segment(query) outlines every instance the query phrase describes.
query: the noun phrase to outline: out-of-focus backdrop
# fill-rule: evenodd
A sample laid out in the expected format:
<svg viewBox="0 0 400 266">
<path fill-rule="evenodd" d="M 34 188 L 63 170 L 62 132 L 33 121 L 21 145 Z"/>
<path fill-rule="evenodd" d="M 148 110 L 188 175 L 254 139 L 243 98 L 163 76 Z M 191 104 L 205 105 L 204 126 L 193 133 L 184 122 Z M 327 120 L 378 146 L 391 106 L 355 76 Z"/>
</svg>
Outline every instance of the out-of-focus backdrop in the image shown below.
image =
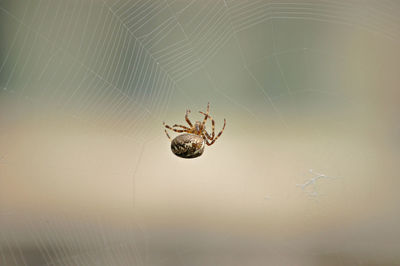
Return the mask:
<svg viewBox="0 0 400 266">
<path fill-rule="evenodd" d="M 163 0 L 34 0 L 4 1 L 0 2 L 0 265 L 253 265 L 398 265 L 400 261 L 400 196 L 399 192 L 400 150 L 400 5 L 398 1 L 319 1 Z M 205 111 L 208 101 L 219 132 L 226 117 L 227 126 L 220 139 L 199 158 L 190 160 L 180 159 L 172 154 L 161 123 L 184 124 L 185 109 L 191 109 L 190 119 L 194 121 L 202 119 L 198 111 Z"/>
</svg>

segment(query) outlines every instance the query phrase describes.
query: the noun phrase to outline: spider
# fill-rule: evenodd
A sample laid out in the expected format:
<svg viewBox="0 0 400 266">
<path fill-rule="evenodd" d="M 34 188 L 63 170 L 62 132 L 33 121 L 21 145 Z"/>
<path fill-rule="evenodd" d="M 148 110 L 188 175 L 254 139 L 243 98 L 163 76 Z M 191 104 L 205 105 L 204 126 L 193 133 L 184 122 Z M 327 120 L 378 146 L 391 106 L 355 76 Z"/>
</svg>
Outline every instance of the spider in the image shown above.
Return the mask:
<svg viewBox="0 0 400 266">
<path fill-rule="evenodd" d="M 166 127 L 165 132 L 167 136 L 171 141 L 171 149 L 173 153 L 180 157 L 187 158 L 194 158 L 199 156 L 203 153 L 204 149 L 204 143 L 209 146 L 215 143 L 216 140 L 220 137 L 224 130 L 226 125 L 226 119 L 224 119 L 224 124 L 222 130 L 215 137 L 215 122 L 213 118 L 209 115 L 209 102 L 208 104 L 206 113 L 199 111 L 199 113 L 203 114 L 204 118 L 202 122 L 196 121 L 193 125 L 188 116 L 191 111 L 187 109 L 185 116 L 186 121 L 190 127 L 185 126 L 176 124 L 171 127 L 163 122 L 163 125 Z M 180 133 L 184 132 L 189 134 L 182 134 L 178 136 L 172 140 L 167 131 L 167 129 Z M 207 119 L 210 119 L 212 123 L 212 132 L 210 135 L 206 130 L 205 126 Z"/>
</svg>

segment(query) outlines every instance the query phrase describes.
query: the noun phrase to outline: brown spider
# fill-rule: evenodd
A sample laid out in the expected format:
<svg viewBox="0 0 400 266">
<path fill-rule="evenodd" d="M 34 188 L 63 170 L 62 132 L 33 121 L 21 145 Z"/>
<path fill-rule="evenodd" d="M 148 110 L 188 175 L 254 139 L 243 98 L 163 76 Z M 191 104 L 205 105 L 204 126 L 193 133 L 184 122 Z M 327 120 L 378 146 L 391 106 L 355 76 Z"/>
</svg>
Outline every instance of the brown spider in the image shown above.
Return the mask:
<svg viewBox="0 0 400 266">
<path fill-rule="evenodd" d="M 188 123 L 190 127 L 187 127 L 182 125 L 178 125 L 176 124 L 171 127 L 167 125 L 163 121 L 163 125 L 166 127 L 165 132 L 168 138 L 171 140 L 171 139 L 166 129 L 169 129 L 175 132 L 181 133 L 184 132 L 195 135 L 200 136 L 205 142 L 208 146 L 214 144 L 216 140 L 220 137 L 223 132 L 226 125 L 226 119 L 224 119 L 224 124 L 222 130 L 217 134 L 219 135 L 215 136 L 215 122 L 213 118 L 209 115 L 209 104 L 208 102 L 206 114 L 205 112 L 200 111 L 198 112 L 202 114 L 205 116 L 202 122 L 198 121 L 195 122 L 194 125 L 190 121 L 188 116 L 191 111 L 189 110 L 186 111 L 185 118 L 186 122 Z M 210 135 L 206 130 L 205 125 L 208 118 L 211 119 L 212 125 L 212 132 L 210 137 Z M 173 127 L 183 128 L 181 129 L 177 129 Z"/>
</svg>

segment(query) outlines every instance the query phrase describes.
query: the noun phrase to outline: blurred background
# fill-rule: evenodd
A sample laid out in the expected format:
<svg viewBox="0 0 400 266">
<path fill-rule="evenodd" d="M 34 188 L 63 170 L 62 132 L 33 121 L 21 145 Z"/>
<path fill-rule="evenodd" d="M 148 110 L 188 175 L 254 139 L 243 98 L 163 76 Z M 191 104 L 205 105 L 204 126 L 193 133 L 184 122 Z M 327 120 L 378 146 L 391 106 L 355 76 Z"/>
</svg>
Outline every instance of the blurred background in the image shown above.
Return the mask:
<svg viewBox="0 0 400 266">
<path fill-rule="evenodd" d="M 141 0 L 1 0 L 0 5 L 0 265 L 250 265 L 400 265 L 400 209 L 399 205 L 400 113 L 400 5 L 398 1 L 343 1 Z M 191 109 L 190 120 L 195 121 L 203 118 L 197 111 L 205 111 L 208 102 L 219 133 L 225 117 L 228 124 L 220 139 L 197 159 L 185 160 L 172 154 L 162 123 L 185 125 L 185 109 Z"/>
</svg>

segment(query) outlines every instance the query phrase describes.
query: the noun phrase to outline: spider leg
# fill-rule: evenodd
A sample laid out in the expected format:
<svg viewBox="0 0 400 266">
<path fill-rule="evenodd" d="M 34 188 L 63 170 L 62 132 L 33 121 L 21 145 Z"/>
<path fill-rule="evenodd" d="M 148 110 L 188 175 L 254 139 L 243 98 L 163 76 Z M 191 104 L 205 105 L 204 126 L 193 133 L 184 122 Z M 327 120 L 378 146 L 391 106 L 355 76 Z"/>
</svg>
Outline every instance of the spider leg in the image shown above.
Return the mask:
<svg viewBox="0 0 400 266">
<path fill-rule="evenodd" d="M 189 130 L 189 128 L 185 126 L 181 125 L 174 124 L 172 127 L 178 127 L 182 128 L 186 130 Z"/>
<path fill-rule="evenodd" d="M 164 121 L 163 124 L 166 128 L 171 130 L 175 132 L 181 133 L 182 132 L 188 132 L 185 130 L 181 130 L 173 128 L 168 125 L 164 124 L 166 123 Z"/>
<path fill-rule="evenodd" d="M 165 132 L 169 140 L 171 140 L 171 138 L 168 133 L 166 129 L 165 128 Z"/>
<path fill-rule="evenodd" d="M 204 118 L 202 124 L 203 126 L 203 128 L 205 124 L 207 119 L 209 116 L 208 117 L 209 111 L 209 104 L 208 102 L 206 114 Z"/>
<path fill-rule="evenodd" d="M 204 135 L 208 138 L 206 139 L 212 140 L 212 138 L 204 129 Z"/>
<path fill-rule="evenodd" d="M 208 114 L 205 113 L 201 111 L 198 111 L 202 114 L 205 115 L 205 116 L 210 118 L 212 123 L 212 129 L 211 138 L 213 139 L 215 135 L 215 122 L 213 118 Z"/>
<path fill-rule="evenodd" d="M 188 123 L 190 127 L 194 127 L 193 126 L 190 120 L 189 119 L 188 114 L 191 112 L 188 108 L 185 115 L 185 119 L 187 123 Z"/>
<path fill-rule="evenodd" d="M 205 135 L 204 134 L 203 132 L 202 136 L 206 144 L 209 146 L 211 145 L 210 141 L 209 143 Z M 207 133 L 206 132 L 206 134 L 207 134 Z"/>
<path fill-rule="evenodd" d="M 226 119 L 224 119 L 224 124 L 222 129 L 220 133 L 219 131 L 219 134 L 211 141 L 210 145 L 211 145 L 220 137 L 223 132 L 226 125 Z"/>
</svg>

